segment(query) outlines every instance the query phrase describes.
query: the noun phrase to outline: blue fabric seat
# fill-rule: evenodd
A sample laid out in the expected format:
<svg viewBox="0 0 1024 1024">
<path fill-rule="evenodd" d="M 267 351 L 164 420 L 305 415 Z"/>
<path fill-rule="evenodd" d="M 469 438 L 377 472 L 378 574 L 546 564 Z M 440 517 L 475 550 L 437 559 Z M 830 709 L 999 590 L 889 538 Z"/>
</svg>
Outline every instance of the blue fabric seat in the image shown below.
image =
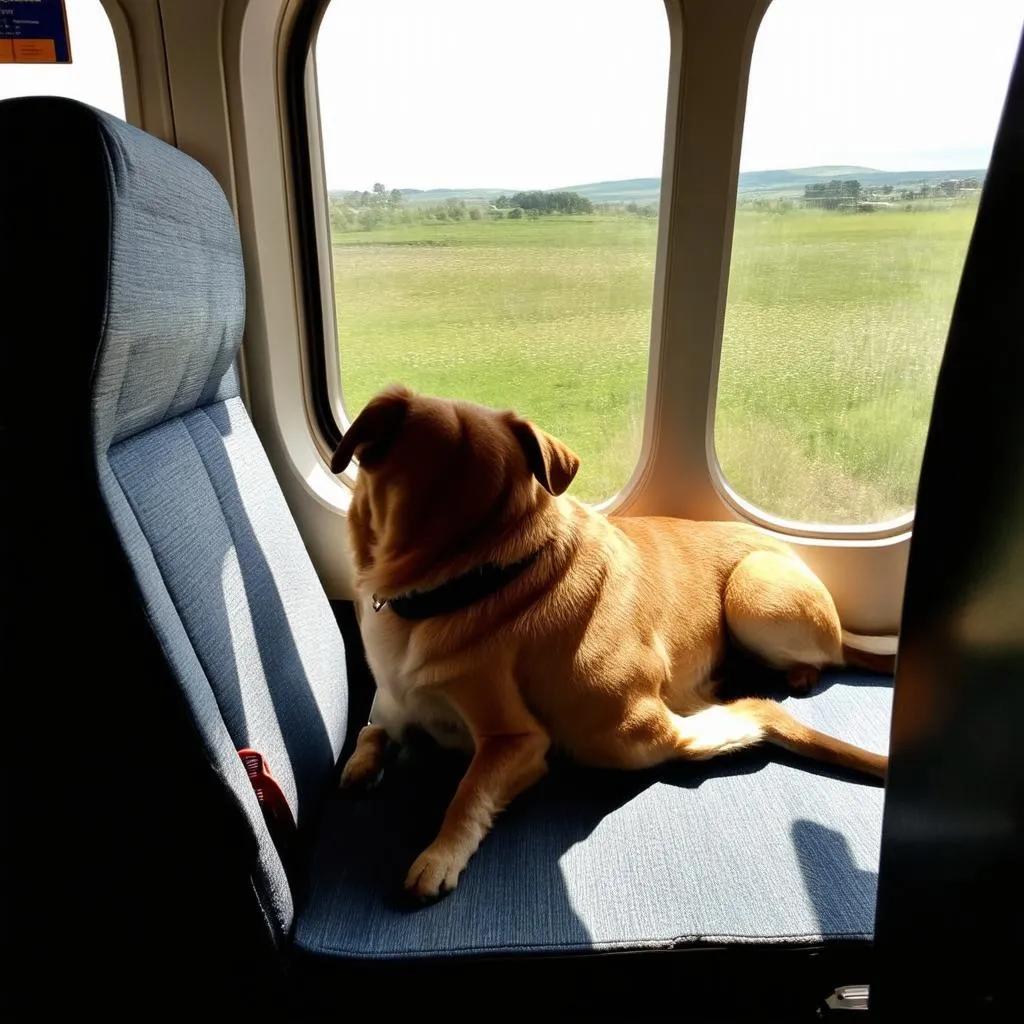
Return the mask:
<svg viewBox="0 0 1024 1024">
<path fill-rule="evenodd" d="M 34 251 L 58 252 L 86 283 L 50 296 L 56 320 L 31 356 L 53 376 L 56 394 L 69 390 L 70 401 L 54 401 L 49 416 L 66 419 L 62 435 L 87 442 L 61 459 L 81 467 L 118 542 L 101 574 L 77 570 L 75 556 L 101 540 L 98 531 L 75 543 L 76 520 L 59 530 L 67 550 L 61 578 L 88 582 L 89 601 L 98 608 L 109 595 L 99 583 L 122 565 L 129 571 L 135 592 L 118 594 L 117 616 L 132 599 L 146 617 L 145 633 L 172 676 L 193 733 L 179 741 L 198 744 L 221 795 L 221 813 L 237 831 L 238 870 L 249 886 L 273 946 L 286 947 L 294 919 L 294 884 L 272 839 L 238 752 L 247 747 L 261 752 L 282 789 L 302 839 L 315 828 L 347 732 L 348 685 L 345 652 L 338 624 L 239 394 L 237 363 L 245 316 L 244 276 L 238 232 L 224 193 L 210 173 L 184 153 L 118 119 L 71 100 L 33 97 L 0 103 L 0 129 L 6 149 L 0 188 L 12 198 L 37 188 L 47 199 L 14 223 L 4 239 L 32 266 Z M 117 679 L 124 625 L 100 614 L 95 627 L 110 632 L 102 670 Z M 99 689 L 94 701 L 115 715 L 130 712 L 136 698 Z M 173 763 L 175 737 L 167 736 L 156 756 Z M 152 768 L 125 763 L 126 777 Z M 158 684 L 140 677 L 134 689 Z M 39 289 L 40 274 L 25 287 Z"/>
<path fill-rule="evenodd" d="M 330 801 L 316 847 L 307 900 L 298 915 L 294 939 L 301 950 L 321 956 L 396 958 L 678 948 L 686 945 L 761 944 L 815 945 L 836 940 L 867 940 L 872 936 L 883 798 L 882 787 L 773 752 L 752 752 L 701 764 L 678 764 L 640 773 L 591 771 L 558 762 L 543 782 L 512 805 L 472 859 L 454 895 L 411 914 L 397 897 L 405 870 L 435 832 L 463 767 L 461 760 L 428 749 L 411 751 L 385 774 L 378 789 L 358 798 L 340 793 Z M 829 676 L 813 696 L 785 701 L 803 721 L 873 749 L 887 749 L 891 698 L 888 678 L 843 673 Z"/>
<path fill-rule="evenodd" d="M 253 906 L 252 920 L 280 961 L 338 964 L 509 954 L 660 949 L 709 945 L 803 946 L 871 937 L 883 791 L 877 786 L 764 753 L 637 774 L 589 772 L 564 764 L 509 809 L 474 857 L 456 893 L 434 906 L 411 913 L 394 901 L 404 872 L 436 828 L 463 765 L 428 750 L 405 750 L 375 792 L 358 799 L 336 792 L 338 757 L 360 721 L 349 722 L 349 677 L 339 628 L 239 394 L 236 358 L 242 337 L 245 303 L 241 247 L 231 210 L 214 178 L 194 160 L 133 127 L 71 100 L 37 98 L 0 102 L 0 135 L 5 141 L 0 190 L 15 197 L 38 187 L 49 197 L 41 210 L 5 207 L 4 240 L 25 258 L 10 268 L 36 309 L 46 304 L 48 281 L 24 269 L 56 250 L 75 268 L 36 348 L 13 343 L 28 380 L 45 375 L 55 397 L 41 427 L 33 423 L 34 404 L 10 419 L 25 451 L 42 428 L 76 488 L 76 516 L 49 505 L 23 530 L 44 586 L 32 607 L 38 620 L 52 615 L 48 579 L 71 579 L 85 597 L 77 618 L 85 639 L 50 659 L 61 701 L 42 700 L 36 714 L 88 735 L 97 767 L 106 757 L 108 793 L 139 786 L 133 801 L 104 801 L 102 812 L 69 804 L 99 845 L 94 864 L 101 869 L 125 848 L 135 850 L 99 889 L 95 869 L 68 888 L 96 893 L 82 921 L 117 920 L 123 950 L 185 956 L 206 936 L 209 954 L 226 958 L 239 946 L 238 906 Z M 814 696 L 792 703 L 801 719 L 877 751 L 887 747 L 890 692 L 887 680 L 846 674 L 830 678 Z M 298 843 L 286 871 L 237 754 L 248 746 L 266 755 L 298 825 Z M 85 657 L 103 681 L 90 692 L 68 685 Z M 64 857 L 53 870 L 54 878 L 77 877 Z M 173 914 L 184 946 L 169 939 Z M 174 700 L 154 699 L 166 681 Z"/>
</svg>

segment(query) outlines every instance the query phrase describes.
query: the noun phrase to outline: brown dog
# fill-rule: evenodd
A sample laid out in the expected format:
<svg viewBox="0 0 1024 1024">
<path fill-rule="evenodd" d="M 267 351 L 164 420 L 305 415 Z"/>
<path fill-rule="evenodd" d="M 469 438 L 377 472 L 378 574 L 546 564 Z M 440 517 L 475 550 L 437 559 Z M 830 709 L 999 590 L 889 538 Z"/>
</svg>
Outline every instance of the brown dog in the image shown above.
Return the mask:
<svg viewBox="0 0 1024 1024">
<path fill-rule="evenodd" d="M 424 397 L 394 386 L 373 399 L 346 432 L 331 462 L 336 474 L 358 456 L 360 467 L 348 524 L 357 572 L 357 615 L 377 691 L 373 712 L 342 775 L 343 787 L 365 783 L 377 776 L 388 737 L 398 742 L 407 726 L 419 725 L 445 745 L 463 747 L 473 755 L 434 842 L 413 862 L 405 888 L 423 899 L 451 890 L 500 810 L 544 775 L 551 744 L 587 765 L 638 769 L 676 758 L 704 759 L 766 741 L 813 758 L 884 777 L 888 760 L 798 723 L 774 701 L 751 698 L 716 704 L 712 676 L 730 639 L 806 687 L 821 667 L 845 662 L 838 612 L 827 589 L 790 549 L 750 525 L 655 518 L 608 518 L 563 495 L 580 464 L 569 448 L 522 418 L 471 404 Z"/>
</svg>

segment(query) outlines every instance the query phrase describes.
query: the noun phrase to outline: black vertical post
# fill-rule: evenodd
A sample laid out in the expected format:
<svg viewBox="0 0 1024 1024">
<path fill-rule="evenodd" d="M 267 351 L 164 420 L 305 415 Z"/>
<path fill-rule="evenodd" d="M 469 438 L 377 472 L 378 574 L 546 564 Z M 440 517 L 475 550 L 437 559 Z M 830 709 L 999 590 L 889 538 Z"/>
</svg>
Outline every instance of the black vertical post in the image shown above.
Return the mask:
<svg viewBox="0 0 1024 1024">
<path fill-rule="evenodd" d="M 1024 45 L 1018 51 L 951 322 L 924 455 L 909 565 L 894 702 L 890 767 L 883 827 L 876 926 L 876 962 L 870 1001 L 873 1020 L 957 1019 L 965 1022 L 1014 1017 L 1014 993 L 1024 982 L 1024 707 L 1024 61 Z"/>
</svg>

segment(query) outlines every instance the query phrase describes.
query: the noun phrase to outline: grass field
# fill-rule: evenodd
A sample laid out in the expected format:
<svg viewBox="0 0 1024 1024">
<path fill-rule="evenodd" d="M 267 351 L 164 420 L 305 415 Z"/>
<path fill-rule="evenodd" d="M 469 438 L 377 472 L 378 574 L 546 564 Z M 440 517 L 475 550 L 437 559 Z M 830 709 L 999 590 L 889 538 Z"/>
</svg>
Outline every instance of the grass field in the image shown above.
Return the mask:
<svg viewBox="0 0 1024 1024">
<path fill-rule="evenodd" d="M 911 508 L 935 376 L 975 209 L 958 207 L 856 214 L 817 211 L 761 212 L 739 209 L 721 363 L 715 444 L 725 477 L 743 496 L 771 512 L 794 519 L 855 523 L 885 518 Z M 351 416 L 384 384 L 399 380 L 423 391 L 513 408 L 571 444 L 583 461 L 571 492 L 586 501 L 609 497 L 625 483 L 639 452 L 648 356 L 656 224 L 650 219 L 615 214 L 409 225 L 335 235 L 333 248 L 343 395 Z"/>
</svg>

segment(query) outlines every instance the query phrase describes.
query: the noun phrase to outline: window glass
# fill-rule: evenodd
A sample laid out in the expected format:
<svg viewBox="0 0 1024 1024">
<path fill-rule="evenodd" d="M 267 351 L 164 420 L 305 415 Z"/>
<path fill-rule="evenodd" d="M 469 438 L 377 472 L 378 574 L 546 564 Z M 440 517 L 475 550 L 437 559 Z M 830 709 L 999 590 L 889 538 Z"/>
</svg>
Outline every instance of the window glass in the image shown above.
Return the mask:
<svg viewBox="0 0 1024 1024">
<path fill-rule="evenodd" d="M 573 446 L 583 463 L 571 492 L 588 501 L 609 497 L 624 485 L 639 455 L 646 383 L 669 54 L 668 24 L 662 0 L 524 0 L 511 6 L 464 0 L 333 1 L 324 15 L 315 50 L 330 219 L 342 395 L 350 419 L 380 387 L 396 380 L 422 391 L 516 409 Z"/>
<path fill-rule="evenodd" d="M 715 418 L 715 447 L 723 476 L 740 495 L 766 511 L 789 520 L 856 525 L 891 519 L 912 509 L 939 362 L 1018 40 L 1024 8 L 1018 0 L 981 0 L 969 7 L 943 0 L 774 0 L 764 16 L 752 56 Z"/>
</svg>

